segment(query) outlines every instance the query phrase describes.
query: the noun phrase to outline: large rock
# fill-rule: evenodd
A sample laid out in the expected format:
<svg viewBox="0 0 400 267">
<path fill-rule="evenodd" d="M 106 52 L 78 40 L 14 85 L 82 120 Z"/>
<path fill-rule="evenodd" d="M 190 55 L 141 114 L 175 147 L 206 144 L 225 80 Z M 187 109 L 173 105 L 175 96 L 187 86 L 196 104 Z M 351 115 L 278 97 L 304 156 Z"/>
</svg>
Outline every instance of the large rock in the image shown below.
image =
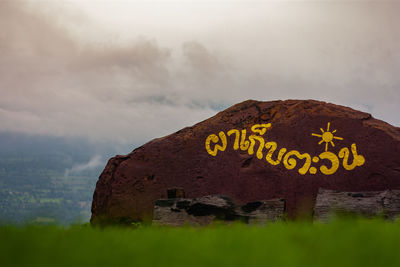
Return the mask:
<svg viewBox="0 0 400 267">
<path fill-rule="evenodd" d="M 286 209 L 290 218 L 300 214 L 311 215 L 319 187 L 342 191 L 371 191 L 391 189 L 400 189 L 400 129 L 373 118 L 368 114 L 345 107 L 312 100 L 304 101 L 297 100 L 262 102 L 249 100 L 227 109 L 209 119 L 162 138 L 155 139 L 133 151 L 128 155 L 111 158 L 97 182 L 92 205 L 91 223 L 123 222 L 151 220 L 153 215 L 153 207 L 156 200 L 167 197 L 166 188 L 179 187 L 185 189 L 186 197 L 193 198 L 209 195 L 228 195 L 239 205 L 263 199 L 282 198 L 286 200 Z"/>
</svg>

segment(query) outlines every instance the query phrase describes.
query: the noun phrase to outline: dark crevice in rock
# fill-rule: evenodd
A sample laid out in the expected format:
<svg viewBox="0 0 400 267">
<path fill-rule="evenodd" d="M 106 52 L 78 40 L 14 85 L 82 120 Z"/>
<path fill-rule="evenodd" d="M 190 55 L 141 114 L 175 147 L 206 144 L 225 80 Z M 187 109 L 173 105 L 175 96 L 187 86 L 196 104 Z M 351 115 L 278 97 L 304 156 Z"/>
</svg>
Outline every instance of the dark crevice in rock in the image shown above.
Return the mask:
<svg viewBox="0 0 400 267">
<path fill-rule="evenodd" d="M 171 207 L 175 204 L 175 200 L 173 199 L 158 199 L 160 200 L 156 200 L 155 204 L 156 206 L 165 207 Z"/>
<path fill-rule="evenodd" d="M 364 194 L 360 193 L 349 193 L 348 195 L 354 198 L 360 198 L 364 197 Z"/>
<path fill-rule="evenodd" d="M 207 216 L 212 215 L 216 216 L 217 219 L 224 220 L 233 220 L 235 217 L 233 210 L 226 209 L 214 206 L 215 205 L 209 205 L 201 203 L 196 203 L 186 208 L 186 210 L 189 215 L 198 216 Z"/>
<path fill-rule="evenodd" d="M 187 200 L 180 200 L 182 201 L 178 201 L 176 204 L 177 208 L 182 209 L 186 209 L 190 206 L 191 202 Z"/>
<path fill-rule="evenodd" d="M 247 159 L 242 163 L 241 167 L 244 168 L 248 167 L 250 165 L 253 158 L 254 157 L 251 157 Z"/>
<path fill-rule="evenodd" d="M 167 190 L 167 194 L 168 198 L 185 198 L 185 193 L 183 188 L 170 188 L 168 189 Z"/>
<path fill-rule="evenodd" d="M 262 202 L 258 201 L 254 202 L 252 202 L 248 203 L 241 207 L 241 209 L 245 212 L 252 212 L 254 211 L 262 205 Z"/>
</svg>

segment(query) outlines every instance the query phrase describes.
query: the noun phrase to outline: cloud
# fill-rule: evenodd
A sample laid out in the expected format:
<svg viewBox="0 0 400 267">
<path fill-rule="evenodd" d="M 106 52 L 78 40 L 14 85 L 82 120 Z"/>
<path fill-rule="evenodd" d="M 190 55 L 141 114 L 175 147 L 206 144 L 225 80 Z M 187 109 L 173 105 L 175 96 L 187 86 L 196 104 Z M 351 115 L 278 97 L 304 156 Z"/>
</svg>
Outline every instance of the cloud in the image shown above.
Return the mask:
<svg viewBox="0 0 400 267">
<path fill-rule="evenodd" d="M 101 156 L 97 155 L 94 155 L 87 163 L 77 164 L 75 165 L 70 168 L 66 169 L 64 173 L 64 177 L 68 177 L 71 174 L 78 174 L 83 172 L 86 171 L 94 170 L 96 168 L 100 166 L 104 166 L 105 164 L 102 159 Z"/>
<path fill-rule="evenodd" d="M 199 74 L 203 76 L 210 75 L 214 75 L 219 72 L 223 71 L 223 67 L 216 56 L 209 52 L 205 46 L 198 42 L 192 41 L 183 43 L 182 48 L 184 57 L 191 69 L 195 70 Z"/>
<path fill-rule="evenodd" d="M 66 28 L 52 24 L 52 17 L 39 16 L 36 9 L 13 2 L 1 2 L 1 16 L 1 23 L 6 26 L 1 32 L 2 60 L 0 64 L 0 119 L 2 129 L 39 134 L 46 134 L 62 136 L 85 136 L 95 140 L 106 140 L 118 143 L 134 142 L 138 143 L 179 129 L 182 122 L 189 124 L 213 114 L 213 110 L 205 108 L 197 109 L 184 104 L 173 87 L 168 66 L 170 58 L 170 49 L 159 47 L 156 41 L 143 38 L 139 38 L 127 44 L 118 44 L 82 45 L 70 35 Z"/>
<path fill-rule="evenodd" d="M 83 136 L 92 140 L 139 145 L 153 138 L 162 136 L 210 117 L 223 108 L 247 99 L 269 100 L 293 98 L 302 99 L 313 98 L 342 104 L 366 111 L 395 125 L 400 125 L 400 121 L 397 115 L 400 111 L 400 29 L 392 26 L 400 23 L 400 5 L 395 3 L 259 3 L 247 4 L 243 2 L 232 4 L 222 2 L 210 8 L 207 4 L 186 3 L 183 7 L 163 7 L 161 14 L 152 5 L 123 3 L 120 16 L 126 10 L 127 17 L 119 24 L 104 26 L 89 15 L 73 7 L 60 9 L 54 4 L 36 2 L 0 1 L 0 130 L 59 136 Z M 124 24 L 130 31 L 117 32 Z"/>
</svg>

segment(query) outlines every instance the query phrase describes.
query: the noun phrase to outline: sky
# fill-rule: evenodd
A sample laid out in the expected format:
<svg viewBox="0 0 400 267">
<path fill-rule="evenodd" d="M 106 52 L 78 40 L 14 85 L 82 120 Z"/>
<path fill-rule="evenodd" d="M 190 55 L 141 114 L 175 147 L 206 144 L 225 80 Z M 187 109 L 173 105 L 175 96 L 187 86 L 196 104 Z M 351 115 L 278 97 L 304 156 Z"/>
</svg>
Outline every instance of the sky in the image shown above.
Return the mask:
<svg viewBox="0 0 400 267">
<path fill-rule="evenodd" d="M 82 137 L 97 141 L 139 145 L 201 121 L 234 104 L 249 99 L 264 101 L 292 99 L 315 99 L 347 106 L 370 113 L 374 116 L 396 126 L 400 125 L 400 2 L 334 1 L 221 1 L 171 1 L 93 1 L 36 1 L 0 0 L 0 131 L 67 137 Z"/>
</svg>

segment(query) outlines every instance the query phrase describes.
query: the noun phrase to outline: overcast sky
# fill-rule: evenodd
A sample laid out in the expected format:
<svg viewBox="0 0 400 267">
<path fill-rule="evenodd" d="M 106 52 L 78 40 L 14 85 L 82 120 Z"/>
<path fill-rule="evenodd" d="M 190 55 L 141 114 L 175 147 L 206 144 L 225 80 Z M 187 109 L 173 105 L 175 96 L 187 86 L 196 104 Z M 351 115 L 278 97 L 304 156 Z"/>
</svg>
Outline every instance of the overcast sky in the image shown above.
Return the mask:
<svg viewBox="0 0 400 267">
<path fill-rule="evenodd" d="M 234 104 L 249 99 L 263 100 L 290 99 L 316 99 L 349 106 L 369 113 L 396 126 L 400 125 L 400 2 L 330 1 L 311 2 L 301 1 L 284 2 L 240 1 L 101 1 L 0 1 L 0 130 L 60 136 L 78 136 L 96 140 L 138 145 L 201 121 Z"/>
</svg>

